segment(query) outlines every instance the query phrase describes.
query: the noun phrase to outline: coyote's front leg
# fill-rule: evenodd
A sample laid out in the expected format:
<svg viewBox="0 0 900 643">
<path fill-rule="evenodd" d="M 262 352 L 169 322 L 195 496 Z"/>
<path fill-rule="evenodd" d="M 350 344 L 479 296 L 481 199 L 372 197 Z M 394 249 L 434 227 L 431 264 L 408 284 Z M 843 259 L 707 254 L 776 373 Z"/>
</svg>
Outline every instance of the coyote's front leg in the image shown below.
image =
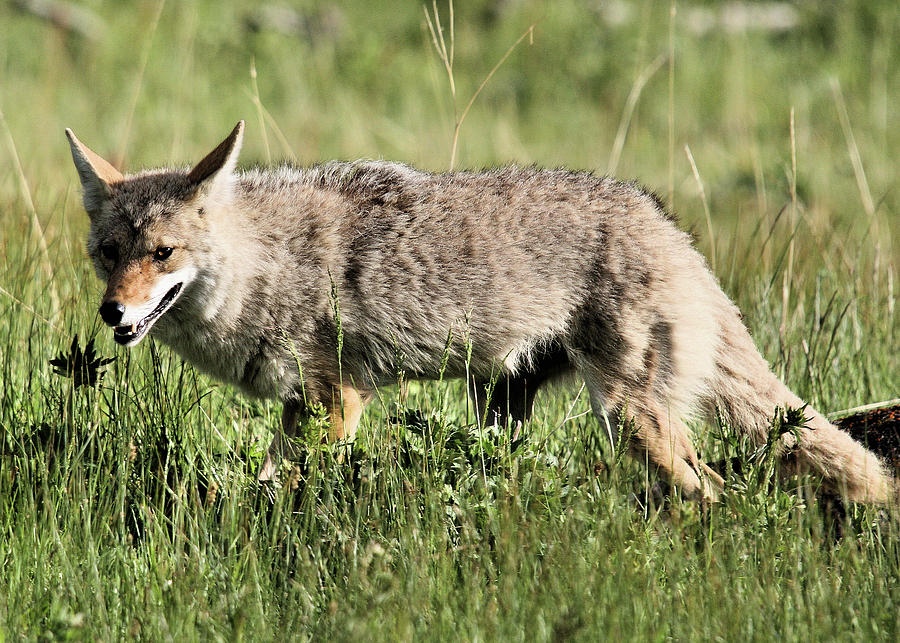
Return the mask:
<svg viewBox="0 0 900 643">
<path fill-rule="evenodd" d="M 322 402 L 328 410 L 330 423 L 326 438 L 328 442 L 350 438 L 355 434 L 365 405 L 371 398 L 371 394 L 367 391 L 362 392 L 349 384 L 330 387 L 330 396 Z M 264 482 L 276 479 L 279 466 L 283 459 L 294 460 L 300 449 L 297 444 L 297 433 L 301 423 L 301 416 L 305 417 L 306 413 L 301 413 L 302 401 L 289 399 L 284 402 L 280 431 L 274 436 L 258 474 L 258 480 Z"/>
<path fill-rule="evenodd" d="M 296 400 L 288 400 L 284 402 L 280 429 L 276 433 L 268 448 L 267 453 L 258 473 L 258 481 L 263 482 L 276 480 L 279 465 L 284 458 L 293 459 L 297 452 L 295 437 L 299 424 L 298 420 L 300 415 L 301 402 Z"/>
</svg>

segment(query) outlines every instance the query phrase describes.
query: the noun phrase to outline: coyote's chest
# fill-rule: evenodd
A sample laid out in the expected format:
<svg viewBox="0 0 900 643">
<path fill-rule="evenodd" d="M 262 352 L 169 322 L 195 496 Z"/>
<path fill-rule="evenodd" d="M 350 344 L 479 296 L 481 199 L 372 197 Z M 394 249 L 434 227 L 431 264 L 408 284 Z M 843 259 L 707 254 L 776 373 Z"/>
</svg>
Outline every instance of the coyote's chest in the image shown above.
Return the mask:
<svg viewBox="0 0 900 643">
<path fill-rule="evenodd" d="M 201 371 L 216 379 L 235 386 L 247 394 L 262 398 L 275 398 L 283 396 L 292 389 L 297 369 L 290 369 L 288 362 L 278 349 L 264 336 L 238 335 L 208 326 L 192 324 L 158 324 L 153 334 L 172 348 L 184 359 Z"/>
</svg>

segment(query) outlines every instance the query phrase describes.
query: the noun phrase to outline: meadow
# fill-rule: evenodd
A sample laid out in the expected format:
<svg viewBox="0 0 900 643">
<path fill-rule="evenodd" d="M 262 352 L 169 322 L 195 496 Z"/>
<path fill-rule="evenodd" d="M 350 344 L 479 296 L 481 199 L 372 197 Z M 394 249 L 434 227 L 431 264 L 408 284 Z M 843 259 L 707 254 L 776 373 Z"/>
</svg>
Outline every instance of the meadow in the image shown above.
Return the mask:
<svg viewBox="0 0 900 643">
<path fill-rule="evenodd" d="M 254 477 L 281 409 L 277 403 L 253 401 L 191 369 L 164 346 L 147 340 L 131 352 L 117 347 L 96 312 L 102 290 L 84 251 L 87 222 L 63 129 L 70 126 L 86 144 L 125 168 L 194 163 L 245 118 L 244 165 L 364 158 L 397 159 L 431 171 L 520 163 L 588 169 L 638 181 L 660 195 L 695 239 L 776 372 L 803 398 L 827 412 L 899 397 L 900 317 L 897 310 L 900 207 L 896 158 L 900 143 L 900 7 L 895 2 L 693 3 L 478 0 L 438 5 L 388 2 L 259 4 L 247 1 L 88 1 L 39 15 L 41 2 L 9 2 L 0 8 L 0 640 L 686 640 L 898 640 L 900 626 L 900 531 L 895 512 L 862 506 L 835 507 L 815 496 L 817 480 L 776 478 L 766 453 L 699 422 L 695 427 L 704 460 L 735 458 L 747 465 L 729 475 L 723 501 L 709 508 L 658 493 L 655 474 L 609 445 L 577 386 L 542 391 L 524 436 L 478 427 L 462 381 L 412 382 L 378 391 L 353 445 L 311 446 L 302 471 L 269 496 Z"/>
</svg>

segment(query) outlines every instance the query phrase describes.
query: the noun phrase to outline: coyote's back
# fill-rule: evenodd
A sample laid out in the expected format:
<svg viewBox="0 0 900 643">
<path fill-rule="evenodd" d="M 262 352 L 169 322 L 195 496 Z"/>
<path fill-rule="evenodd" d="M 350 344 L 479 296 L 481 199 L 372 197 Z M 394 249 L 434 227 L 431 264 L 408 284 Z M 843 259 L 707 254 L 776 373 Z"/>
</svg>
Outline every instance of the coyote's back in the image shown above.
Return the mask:
<svg viewBox="0 0 900 643">
<path fill-rule="evenodd" d="M 254 395 L 282 399 L 285 413 L 259 477 L 272 478 L 282 454 L 291 455 L 290 437 L 314 401 L 331 410 L 331 437 L 350 436 L 376 386 L 394 381 L 399 370 L 412 377 L 467 376 L 482 421 L 527 421 L 537 389 L 552 379 L 572 374 L 585 381 L 595 413 L 611 436 L 623 412 L 637 421 L 633 449 L 646 456 L 688 494 L 715 497 L 723 481 L 698 460 L 684 418 L 718 408 L 734 427 L 762 443 L 777 406 L 804 404 L 774 376 L 703 260 L 653 197 L 635 186 L 581 172 L 512 167 L 488 171 L 428 174 L 400 164 L 380 162 L 330 163 L 310 168 L 235 171 L 243 124 L 190 171 L 164 170 L 124 176 L 68 133 L 92 225 L 88 247 L 99 275 L 108 282 L 100 313 L 123 345 L 134 345 L 150 332 L 204 370 Z M 807 406 L 808 427 L 784 438 L 783 449 L 799 467 L 819 472 L 833 488 L 856 500 L 888 501 L 894 485 L 876 457 Z"/>
</svg>

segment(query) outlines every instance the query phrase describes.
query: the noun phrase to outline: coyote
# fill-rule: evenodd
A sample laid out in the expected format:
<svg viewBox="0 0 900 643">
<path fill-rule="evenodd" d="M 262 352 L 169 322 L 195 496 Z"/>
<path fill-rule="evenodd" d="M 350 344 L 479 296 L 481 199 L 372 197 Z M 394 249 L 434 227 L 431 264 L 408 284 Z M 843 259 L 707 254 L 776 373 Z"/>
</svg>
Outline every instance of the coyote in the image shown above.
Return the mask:
<svg viewBox="0 0 900 643">
<path fill-rule="evenodd" d="M 260 481 L 275 478 L 282 458 L 296 455 L 293 437 L 315 403 L 330 413 L 329 439 L 350 438 L 376 387 L 394 382 L 399 368 L 410 378 L 469 377 L 480 417 L 492 424 L 528 420 L 537 391 L 545 384 L 571 374 L 584 381 L 595 414 L 613 442 L 622 413 L 636 426 L 630 448 L 664 473 L 687 496 L 714 500 L 724 485 L 721 477 L 699 460 L 684 419 L 718 411 L 729 426 L 763 444 L 777 407 L 801 407 L 804 403 L 774 375 L 704 260 L 655 197 L 635 185 L 585 172 L 512 167 L 475 172 L 425 173 L 400 163 L 376 161 L 331 162 L 306 168 L 235 169 L 245 127 L 241 120 L 227 138 L 191 169 L 148 170 L 125 176 L 66 130 L 91 225 L 87 249 L 106 288 L 99 311 L 120 345 L 135 346 L 150 332 L 200 369 L 252 396 L 281 400 L 283 418 L 259 471 Z M 896 496 L 895 483 L 878 458 L 807 405 L 805 427 L 781 437 L 780 452 L 788 469 L 817 472 L 831 489 L 854 501 L 887 502 Z"/>
</svg>

